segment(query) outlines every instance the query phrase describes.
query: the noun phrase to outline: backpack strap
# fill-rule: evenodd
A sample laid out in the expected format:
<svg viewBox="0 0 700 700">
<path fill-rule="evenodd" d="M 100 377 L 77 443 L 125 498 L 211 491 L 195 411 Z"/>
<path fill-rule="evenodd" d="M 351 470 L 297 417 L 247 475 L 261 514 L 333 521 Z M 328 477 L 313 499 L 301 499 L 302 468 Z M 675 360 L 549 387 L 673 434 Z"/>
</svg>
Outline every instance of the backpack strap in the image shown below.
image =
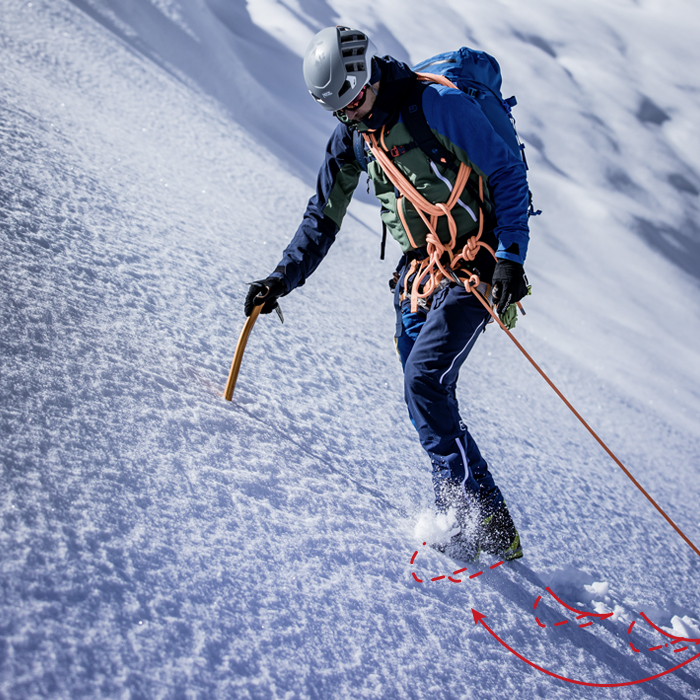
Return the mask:
<svg viewBox="0 0 700 700">
<path fill-rule="evenodd" d="M 401 117 L 409 132 L 420 148 L 432 161 L 443 164 L 455 172 L 459 171 L 455 156 L 443 147 L 434 135 L 427 122 L 423 108 L 423 94 L 428 85 L 424 82 L 415 81 L 401 110 Z"/>
<path fill-rule="evenodd" d="M 439 142 L 428 125 L 423 108 L 423 94 L 429 82 L 435 82 L 458 89 L 450 80 L 443 76 L 419 73 L 418 78 L 413 85 L 401 110 L 401 117 L 406 127 L 416 143 L 431 161 L 444 165 L 456 174 L 459 170 L 459 160 Z M 489 214 L 492 207 L 489 201 L 481 198 L 475 187 L 471 182 L 467 182 L 466 188 L 473 200 L 482 208 L 484 215 Z"/>
<path fill-rule="evenodd" d="M 352 143 L 354 154 L 359 165 L 364 172 L 368 171 L 367 164 L 368 166 L 367 154 L 365 150 L 365 143 L 360 133 L 357 129 L 353 129 L 352 134 Z"/>
<path fill-rule="evenodd" d="M 355 129 L 352 133 L 353 144 L 352 143 L 354 154 L 359 165 L 364 172 L 368 172 L 368 163 L 372 162 L 373 158 L 368 153 L 365 149 L 365 142 L 360 132 Z M 386 152 L 388 156 L 393 160 L 410 150 L 421 147 L 415 140 L 407 144 L 393 147 Z"/>
</svg>

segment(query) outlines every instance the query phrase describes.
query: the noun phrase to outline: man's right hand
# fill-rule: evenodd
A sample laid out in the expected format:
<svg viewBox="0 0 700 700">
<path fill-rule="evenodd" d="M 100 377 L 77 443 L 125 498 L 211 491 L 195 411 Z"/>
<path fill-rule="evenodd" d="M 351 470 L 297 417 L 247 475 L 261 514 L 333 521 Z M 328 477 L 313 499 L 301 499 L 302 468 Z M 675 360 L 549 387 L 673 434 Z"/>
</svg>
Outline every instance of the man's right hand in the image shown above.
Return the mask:
<svg viewBox="0 0 700 700">
<path fill-rule="evenodd" d="M 274 277 L 268 277 L 268 278 L 250 283 L 249 289 L 244 304 L 244 310 L 246 317 L 250 316 L 255 306 L 264 304 L 261 313 L 268 314 L 272 312 L 277 305 L 278 298 L 285 294 L 287 290 L 285 285 L 280 278 Z"/>
</svg>

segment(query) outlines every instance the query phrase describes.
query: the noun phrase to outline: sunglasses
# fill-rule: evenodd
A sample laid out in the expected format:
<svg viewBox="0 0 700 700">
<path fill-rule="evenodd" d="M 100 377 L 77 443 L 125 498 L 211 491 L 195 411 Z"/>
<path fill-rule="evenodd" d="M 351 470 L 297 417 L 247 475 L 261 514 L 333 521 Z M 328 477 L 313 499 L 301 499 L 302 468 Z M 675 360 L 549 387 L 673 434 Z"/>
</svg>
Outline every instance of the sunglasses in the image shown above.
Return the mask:
<svg viewBox="0 0 700 700">
<path fill-rule="evenodd" d="M 365 85 L 355 99 L 343 108 L 343 111 L 351 110 L 352 111 L 359 109 L 363 104 L 365 100 L 367 95 L 368 85 Z"/>
</svg>

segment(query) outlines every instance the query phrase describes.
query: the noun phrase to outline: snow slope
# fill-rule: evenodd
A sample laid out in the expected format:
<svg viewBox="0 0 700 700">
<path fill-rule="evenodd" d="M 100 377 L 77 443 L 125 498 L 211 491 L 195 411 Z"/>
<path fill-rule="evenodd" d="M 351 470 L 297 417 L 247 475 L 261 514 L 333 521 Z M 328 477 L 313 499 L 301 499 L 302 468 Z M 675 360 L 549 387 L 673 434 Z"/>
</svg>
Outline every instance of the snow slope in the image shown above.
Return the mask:
<svg viewBox="0 0 700 700">
<path fill-rule="evenodd" d="M 461 375 L 460 402 L 522 529 L 526 558 L 497 568 L 488 556 L 453 582 L 429 580 L 458 568 L 421 544 L 432 526 L 429 468 L 403 407 L 400 368 L 392 348 L 393 311 L 386 285 L 394 261 L 380 262 L 376 208 L 358 200 L 328 258 L 307 285 L 284 300 L 285 324 L 261 317 L 252 335 L 232 405 L 219 397 L 241 325 L 246 282 L 269 273 L 299 221 L 332 119 L 313 108 L 299 75 L 304 42 L 320 27 L 343 21 L 369 30 L 382 50 L 412 61 L 466 43 L 499 56 L 508 91 L 518 94 L 517 124 L 528 145 L 532 188 L 545 215 L 534 222 L 528 270 L 535 289 L 516 334 L 644 486 L 696 544 L 700 542 L 699 239 L 700 146 L 694 124 L 700 101 L 695 72 L 699 13 L 689 1 L 437 2 L 429 15 L 418 2 L 157 0 L 1 0 L 0 45 L 0 316 L 0 457 L 0 698 L 700 698 L 700 659 L 655 681 L 616 689 L 573 685 L 536 671 L 506 650 L 471 616 L 474 607 L 514 650 L 554 673 L 595 684 L 626 683 L 660 673 L 698 653 L 695 644 L 653 648 L 670 641 L 642 620 L 640 611 L 671 634 L 700 639 L 699 559 L 610 460 L 498 330 L 489 329 Z M 615 615 L 586 627 L 544 590 L 546 585 L 571 607 Z"/>
</svg>

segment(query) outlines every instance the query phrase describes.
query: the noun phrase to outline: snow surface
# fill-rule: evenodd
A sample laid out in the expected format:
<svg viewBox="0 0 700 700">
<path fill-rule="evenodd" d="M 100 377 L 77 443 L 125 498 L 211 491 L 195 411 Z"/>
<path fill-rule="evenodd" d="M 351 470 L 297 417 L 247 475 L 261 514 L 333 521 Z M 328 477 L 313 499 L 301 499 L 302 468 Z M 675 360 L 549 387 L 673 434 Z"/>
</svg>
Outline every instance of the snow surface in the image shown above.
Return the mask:
<svg viewBox="0 0 700 700">
<path fill-rule="evenodd" d="M 672 635 L 700 638 L 700 560 L 620 471 L 501 333 L 489 328 L 462 373 L 459 400 L 523 534 L 525 559 L 499 567 L 487 556 L 461 576 L 461 583 L 429 580 L 462 567 L 421 546 L 433 520 L 429 467 L 403 406 L 401 372 L 392 344 L 393 312 L 386 284 L 398 250 L 380 262 L 377 208 L 360 195 L 330 255 L 306 286 L 284 299 L 285 324 L 263 316 L 251 335 L 233 404 L 220 397 L 240 327 L 246 282 L 269 274 L 299 222 L 332 120 L 307 97 L 300 71 L 304 43 L 320 27 L 344 22 L 370 31 L 381 50 L 411 62 L 466 43 L 500 58 L 507 92 L 518 94 L 517 123 L 528 148 L 532 190 L 545 215 L 534 221 L 527 269 L 535 290 L 516 335 L 648 491 L 695 543 L 700 545 L 700 260 L 699 11 L 691 0 L 492 0 L 487 3 L 435 0 L 429 13 L 418 0 L 0 0 L 0 350 L 0 484 L 0 698 L 20 698 L 700 698 L 700 659 L 656 681 L 620 688 L 579 687 L 543 674 L 516 658 L 473 620 L 472 607 L 517 652 L 554 673 L 595 684 L 625 683 L 660 673 L 695 654 L 698 646 L 652 648 L 671 641 L 642 621 L 640 611 Z M 546 592 L 546 585 L 571 607 L 614 615 L 585 628 Z"/>
</svg>

